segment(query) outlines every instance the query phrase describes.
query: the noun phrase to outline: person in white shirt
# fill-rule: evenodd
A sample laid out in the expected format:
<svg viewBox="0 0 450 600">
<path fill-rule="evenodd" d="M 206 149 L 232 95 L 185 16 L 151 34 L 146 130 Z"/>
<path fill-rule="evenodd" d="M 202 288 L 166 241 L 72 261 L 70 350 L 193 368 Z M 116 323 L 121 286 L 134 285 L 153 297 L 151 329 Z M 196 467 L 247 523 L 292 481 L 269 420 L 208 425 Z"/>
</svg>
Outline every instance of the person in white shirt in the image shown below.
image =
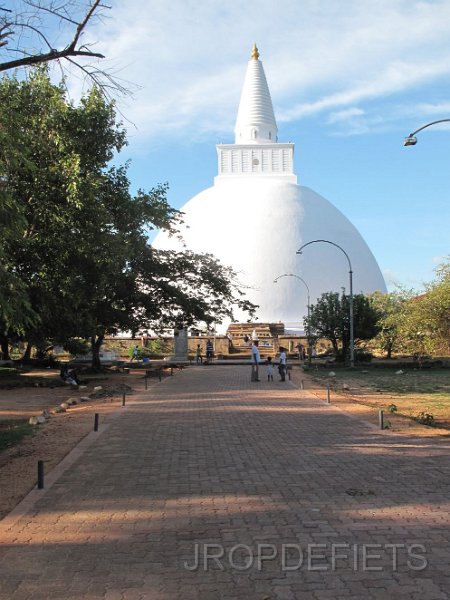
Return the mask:
<svg viewBox="0 0 450 600">
<path fill-rule="evenodd" d="M 286 375 L 287 359 L 286 352 L 284 347 L 280 347 L 279 368 L 278 366 L 280 377 L 280 381 L 285 381 L 286 379 Z"/>
<path fill-rule="evenodd" d="M 258 340 L 254 340 L 252 344 L 251 351 L 252 370 L 251 373 L 251 381 L 260 381 L 259 376 L 259 369 L 260 355 L 258 347 Z"/>
<path fill-rule="evenodd" d="M 267 357 L 267 363 L 266 361 L 267 367 L 267 377 L 268 381 L 272 381 L 273 383 L 273 368 L 272 357 L 268 356 L 270 357 Z"/>
</svg>

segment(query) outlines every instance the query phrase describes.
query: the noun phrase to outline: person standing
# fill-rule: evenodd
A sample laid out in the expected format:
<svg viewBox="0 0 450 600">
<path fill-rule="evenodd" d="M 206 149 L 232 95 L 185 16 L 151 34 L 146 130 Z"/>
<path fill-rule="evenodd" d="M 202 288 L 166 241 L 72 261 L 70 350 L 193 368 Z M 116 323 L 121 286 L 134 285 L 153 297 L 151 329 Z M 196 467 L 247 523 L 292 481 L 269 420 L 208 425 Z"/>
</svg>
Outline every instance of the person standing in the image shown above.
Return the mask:
<svg viewBox="0 0 450 600">
<path fill-rule="evenodd" d="M 258 340 L 254 340 L 252 344 L 251 351 L 252 370 L 251 373 L 251 381 L 260 381 L 259 376 L 259 369 L 260 355 L 258 347 Z"/>
<path fill-rule="evenodd" d="M 201 364 L 203 364 L 202 351 L 201 346 L 202 345 L 198 344 L 196 350 L 196 362 L 198 366 L 199 362 Z"/>
<path fill-rule="evenodd" d="M 132 362 L 134 360 L 138 360 L 139 356 L 139 346 L 137 345 L 135 345 L 132 352 L 131 361 L 129 362 Z"/>
<path fill-rule="evenodd" d="M 231 333 L 228 332 L 227 334 L 228 346 L 228 352 L 232 352 L 231 351 L 233 347 L 233 344 L 232 337 Z"/>
<path fill-rule="evenodd" d="M 270 357 L 267 357 L 267 377 L 268 381 L 272 381 L 273 383 L 273 368 L 272 357 L 268 356 Z"/>
<path fill-rule="evenodd" d="M 206 345 L 206 360 L 209 362 L 211 362 L 213 357 L 214 350 L 212 341 L 208 338 Z"/>
<path fill-rule="evenodd" d="M 279 368 L 278 366 L 280 377 L 280 381 L 286 381 L 286 377 L 287 359 L 286 352 L 284 347 L 280 347 Z"/>
</svg>

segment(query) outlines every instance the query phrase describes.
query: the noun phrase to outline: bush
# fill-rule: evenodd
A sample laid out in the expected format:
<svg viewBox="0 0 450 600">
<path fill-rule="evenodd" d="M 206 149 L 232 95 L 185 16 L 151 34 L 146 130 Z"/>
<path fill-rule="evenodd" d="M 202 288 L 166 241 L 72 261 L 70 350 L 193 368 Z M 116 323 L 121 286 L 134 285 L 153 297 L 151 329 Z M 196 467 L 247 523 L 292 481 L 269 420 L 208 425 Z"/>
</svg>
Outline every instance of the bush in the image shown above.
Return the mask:
<svg viewBox="0 0 450 600">
<path fill-rule="evenodd" d="M 0 377 L 5 376 L 5 377 L 17 374 L 17 369 L 13 367 L 0 367 Z"/>
<path fill-rule="evenodd" d="M 85 340 L 80 339 L 76 338 L 70 338 L 65 341 L 63 347 L 66 352 L 73 356 L 80 355 L 85 355 L 89 352 L 90 348 L 89 343 Z"/>
<path fill-rule="evenodd" d="M 355 351 L 355 362 L 360 363 L 367 363 L 371 362 L 373 358 L 373 354 L 366 350 L 358 349 L 356 350 Z"/>
<path fill-rule="evenodd" d="M 436 426 L 436 422 L 433 415 L 429 413 L 422 412 L 416 417 L 416 421 L 421 424 L 429 426 Z"/>
</svg>

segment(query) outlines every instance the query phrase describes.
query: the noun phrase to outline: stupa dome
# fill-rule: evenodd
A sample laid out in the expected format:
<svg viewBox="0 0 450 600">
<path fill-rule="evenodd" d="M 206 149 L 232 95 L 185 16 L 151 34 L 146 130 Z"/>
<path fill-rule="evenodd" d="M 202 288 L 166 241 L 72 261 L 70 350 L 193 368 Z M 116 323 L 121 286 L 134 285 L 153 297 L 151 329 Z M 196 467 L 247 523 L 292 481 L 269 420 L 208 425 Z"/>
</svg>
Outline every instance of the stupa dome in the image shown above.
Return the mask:
<svg viewBox="0 0 450 600">
<path fill-rule="evenodd" d="M 351 261 L 354 293 L 370 293 L 377 290 L 386 292 L 385 282 L 375 259 L 361 235 L 348 219 L 327 200 L 309 188 L 297 185 L 297 179 L 293 172 L 293 144 L 280 144 L 274 138 L 276 127 L 270 96 L 258 52 L 255 45 L 248 68 L 236 125 L 236 143 L 217 145 L 219 175 L 215 178 L 214 185 L 198 194 L 181 207 L 185 223 L 182 234 L 188 248 L 193 251 L 210 253 L 235 269 L 248 298 L 259 306 L 256 316 L 260 322 L 282 322 L 288 327 L 302 326 L 303 317 L 307 314 L 307 288 L 296 277 L 283 277 L 274 285 L 274 279 L 285 273 L 293 273 L 304 279 L 309 289 L 310 300 L 313 305 L 323 292 L 349 290 L 349 265 L 345 254 L 331 244 L 317 243 L 306 249 L 302 255 L 295 254 L 300 246 L 314 240 L 328 240 L 344 249 Z M 181 250 L 181 242 L 160 232 L 155 239 L 154 247 Z M 247 320 L 247 315 L 235 314 L 237 320 Z"/>
</svg>

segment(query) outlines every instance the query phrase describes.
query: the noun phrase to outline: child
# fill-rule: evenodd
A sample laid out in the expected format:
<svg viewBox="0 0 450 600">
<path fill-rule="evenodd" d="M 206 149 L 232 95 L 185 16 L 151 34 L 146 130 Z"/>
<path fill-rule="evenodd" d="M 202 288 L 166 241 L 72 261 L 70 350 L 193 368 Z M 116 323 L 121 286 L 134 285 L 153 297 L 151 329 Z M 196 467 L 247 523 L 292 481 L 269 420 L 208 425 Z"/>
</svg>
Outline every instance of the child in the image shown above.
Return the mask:
<svg viewBox="0 0 450 600">
<path fill-rule="evenodd" d="M 199 364 L 203 364 L 202 351 L 200 344 L 197 345 L 196 354 L 196 363 Z"/>
<path fill-rule="evenodd" d="M 269 356 L 267 359 L 267 375 L 268 381 L 273 381 L 273 369 L 272 358 Z"/>
</svg>

